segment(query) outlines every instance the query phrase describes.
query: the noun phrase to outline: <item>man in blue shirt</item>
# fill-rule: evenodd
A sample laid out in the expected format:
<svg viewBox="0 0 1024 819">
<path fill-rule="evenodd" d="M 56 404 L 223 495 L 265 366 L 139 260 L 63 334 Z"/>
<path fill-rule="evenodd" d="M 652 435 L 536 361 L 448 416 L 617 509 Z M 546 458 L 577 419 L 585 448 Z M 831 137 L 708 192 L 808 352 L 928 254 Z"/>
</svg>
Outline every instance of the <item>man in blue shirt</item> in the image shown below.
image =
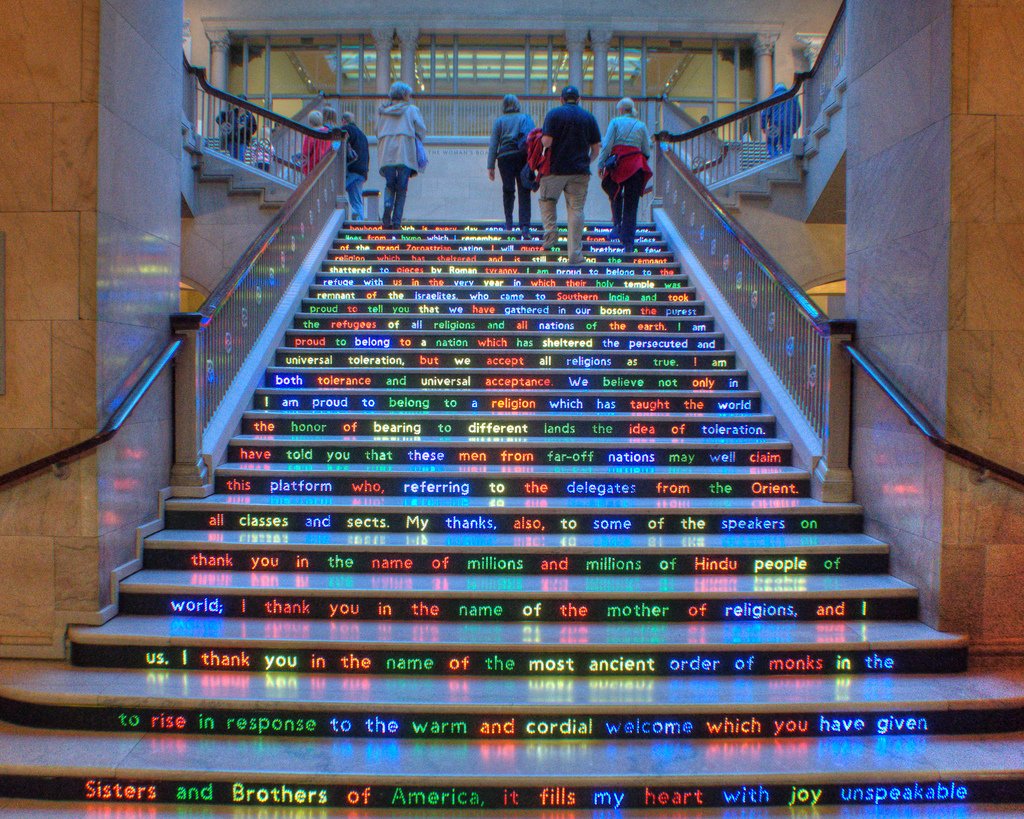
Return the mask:
<svg viewBox="0 0 1024 819">
<path fill-rule="evenodd" d="M 556 208 L 559 196 L 564 190 L 567 212 L 569 265 L 579 265 L 583 263 L 582 247 L 583 213 L 590 177 L 590 165 L 598 155 L 601 145 L 601 136 L 595 118 L 588 112 L 579 107 L 579 90 L 570 84 L 561 91 L 562 104 L 548 112 L 543 125 L 542 145 L 550 154 L 550 174 L 541 178 L 538 199 L 545 233 L 544 244 L 546 248 L 553 248 L 557 240 Z"/>
</svg>

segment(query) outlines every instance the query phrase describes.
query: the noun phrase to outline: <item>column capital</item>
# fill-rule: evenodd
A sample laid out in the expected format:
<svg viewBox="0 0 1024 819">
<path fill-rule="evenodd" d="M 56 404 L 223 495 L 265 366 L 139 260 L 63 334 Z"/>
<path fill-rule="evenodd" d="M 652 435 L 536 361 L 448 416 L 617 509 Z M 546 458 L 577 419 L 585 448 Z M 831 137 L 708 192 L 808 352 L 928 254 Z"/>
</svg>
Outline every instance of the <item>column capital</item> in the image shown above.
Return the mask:
<svg viewBox="0 0 1024 819">
<path fill-rule="evenodd" d="M 754 35 L 753 43 L 755 55 L 759 57 L 768 56 L 772 55 L 779 37 L 778 33 L 760 32 Z"/>
<path fill-rule="evenodd" d="M 231 39 L 230 32 L 226 30 L 215 30 L 206 30 L 206 35 L 212 47 L 215 51 L 222 51 L 226 54 L 231 44 Z"/>
<path fill-rule="evenodd" d="M 809 69 L 813 67 L 824 43 L 825 35 L 818 34 L 798 33 L 795 36 L 795 40 L 803 46 L 803 55 L 807 61 Z"/>
<path fill-rule="evenodd" d="M 371 28 L 371 35 L 377 48 L 380 49 L 386 47 L 389 51 L 393 43 L 394 35 L 394 28 L 391 26 L 375 26 Z"/>
<path fill-rule="evenodd" d="M 405 25 L 396 27 L 396 33 L 401 45 L 411 45 L 415 46 L 419 38 L 420 30 L 418 26 Z"/>
<path fill-rule="evenodd" d="M 568 28 L 565 32 L 566 45 L 568 51 L 575 51 L 582 53 L 584 47 L 588 36 L 588 30 L 584 28 Z"/>
<path fill-rule="evenodd" d="M 606 52 L 609 50 L 614 31 L 610 26 L 590 27 L 590 35 L 591 49 L 595 52 L 601 51 Z"/>
</svg>

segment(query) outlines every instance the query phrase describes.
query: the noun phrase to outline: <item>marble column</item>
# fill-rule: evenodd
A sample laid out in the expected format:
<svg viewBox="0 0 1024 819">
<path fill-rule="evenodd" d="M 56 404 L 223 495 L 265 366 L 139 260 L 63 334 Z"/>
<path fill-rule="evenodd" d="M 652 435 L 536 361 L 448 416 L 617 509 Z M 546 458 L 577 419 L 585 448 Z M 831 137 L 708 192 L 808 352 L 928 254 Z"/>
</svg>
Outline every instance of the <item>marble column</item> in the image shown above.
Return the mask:
<svg viewBox="0 0 1024 819">
<path fill-rule="evenodd" d="M 186 59 L 191 63 L 193 62 L 192 49 L 191 19 L 186 17 L 183 21 L 182 32 L 182 48 Z"/>
<path fill-rule="evenodd" d="M 825 36 L 818 34 L 811 34 L 799 33 L 795 35 L 795 40 L 803 46 L 802 53 L 806 63 L 806 70 L 812 69 L 817 59 L 825 40 Z"/>
<path fill-rule="evenodd" d="M 581 89 L 582 94 L 583 76 L 583 53 L 587 36 L 587 29 L 567 29 L 565 33 L 569 66 L 569 84 Z"/>
<path fill-rule="evenodd" d="M 230 42 L 230 34 L 226 31 L 206 31 L 211 45 L 210 67 L 208 79 L 211 85 L 219 89 L 226 89 L 228 84 L 228 65 Z"/>
<path fill-rule="evenodd" d="M 609 95 L 608 84 L 608 56 L 612 35 L 611 29 L 603 28 L 591 28 L 590 33 L 591 47 L 594 59 L 594 71 L 593 94 L 596 97 Z"/>
<path fill-rule="evenodd" d="M 391 52 L 394 36 L 394 29 L 389 26 L 371 28 L 376 51 L 375 71 L 376 75 L 376 94 L 387 96 L 390 85 Z"/>
<path fill-rule="evenodd" d="M 773 57 L 776 43 L 780 35 L 769 33 L 759 33 L 754 36 L 755 72 L 758 99 L 764 99 L 772 94 L 774 84 L 773 67 Z"/>
<path fill-rule="evenodd" d="M 415 88 L 415 58 L 419 32 L 418 27 L 410 26 L 397 27 L 396 32 L 399 40 L 401 57 L 400 79 Z"/>
</svg>

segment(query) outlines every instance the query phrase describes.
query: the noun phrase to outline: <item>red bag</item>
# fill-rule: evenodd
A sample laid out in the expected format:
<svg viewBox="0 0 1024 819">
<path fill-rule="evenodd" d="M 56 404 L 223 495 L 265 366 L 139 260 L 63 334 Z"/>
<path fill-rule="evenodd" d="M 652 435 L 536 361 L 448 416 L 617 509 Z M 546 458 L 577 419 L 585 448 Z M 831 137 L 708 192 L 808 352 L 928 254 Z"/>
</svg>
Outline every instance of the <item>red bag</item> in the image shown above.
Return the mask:
<svg viewBox="0 0 1024 819">
<path fill-rule="evenodd" d="M 527 136 L 526 142 L 527 164 L 535 173 L 537 179 L 550 174 L 550 152 L 544 150 L 542 144 L 543 128 L 536 127 Z"/>
</svg>

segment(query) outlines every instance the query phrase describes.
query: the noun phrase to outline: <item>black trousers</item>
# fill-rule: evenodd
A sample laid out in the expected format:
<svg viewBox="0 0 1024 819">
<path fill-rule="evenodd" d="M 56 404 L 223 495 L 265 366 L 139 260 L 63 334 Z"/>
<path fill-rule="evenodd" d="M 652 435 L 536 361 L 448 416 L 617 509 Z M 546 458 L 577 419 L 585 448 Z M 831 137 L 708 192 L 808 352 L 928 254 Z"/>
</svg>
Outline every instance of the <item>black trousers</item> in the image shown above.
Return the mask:
<svg viewBox="0 0 1024 819">
<path fill-rule="evenodd" d="M 632 252 L 634 248 L 636 225 L 636 219 L 639 200 L 643 192 L 644 174 L 642 170 L 638 171 L 622 183 L 615 198 L 611 200 L 612 218 L 615 230 L 626 252 Z"/>
<path fill-rule="evenodd" d="M 497 157 L 497 164 L 502 183 L 503 204 L 506 227 L 511 230 L 513 223 L 513 208 L 516 194 L 518 190 L 519 202 L 519 224 L 521 228 L 528 228 L 531 221 L 531 192 L 522 186 L 520 174 L 526 163 L 525 151 Z"/>
</svg>

